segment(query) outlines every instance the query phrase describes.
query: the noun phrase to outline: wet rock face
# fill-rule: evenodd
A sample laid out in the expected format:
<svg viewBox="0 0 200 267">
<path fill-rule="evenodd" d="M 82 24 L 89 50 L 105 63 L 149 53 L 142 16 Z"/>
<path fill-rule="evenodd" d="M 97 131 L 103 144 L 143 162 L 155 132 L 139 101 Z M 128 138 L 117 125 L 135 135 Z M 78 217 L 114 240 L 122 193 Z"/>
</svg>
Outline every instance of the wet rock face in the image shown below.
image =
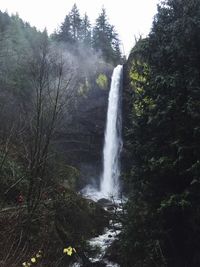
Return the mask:
<svg viewBox="0 0 200 267">
<path fill-rule="evenodd" d="M 109 88 L 110 82 L 108 82 L 107 86 L 102 89 L 96 82 L 96 78 L 94 78 L 87 92 L 83 95 L 79 96 L 76 105 L 75 109 L 71 113 L 66 119 L 66 123 L 64 128 L 62 128 L 58 134 L 59 142 L 59 150 L 61 149 L 65 158 L 66 158 L 67 163 L 72 165 L 78 168 L 81 172 L 81 182 L 80 187 L 91 182 L 88 177 L 99 177 L 102 169 L 102 155 L 104 136 L 104 132 L 106 121 Z M 107 76 L 109 81 L 109 77 L 111 76 L 112 70 L 107 71 L 106 77 Z M 95 181 L 97 184 L 98 186 L 98 181 Z"/>
</svg>

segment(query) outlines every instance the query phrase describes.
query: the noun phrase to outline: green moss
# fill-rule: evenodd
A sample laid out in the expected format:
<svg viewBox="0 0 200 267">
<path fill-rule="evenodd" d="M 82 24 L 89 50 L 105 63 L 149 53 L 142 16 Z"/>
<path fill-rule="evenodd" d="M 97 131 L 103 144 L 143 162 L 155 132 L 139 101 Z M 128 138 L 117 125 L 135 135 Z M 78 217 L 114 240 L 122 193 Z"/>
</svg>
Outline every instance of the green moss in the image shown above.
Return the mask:
<svg viewBox="0 0 200 267">
<path fill-rule="evenodd" d="M 106 75 L 104 74 L 99 74 L 99 75 L 96 80 L 97 85 L 102 89 L 106 89 L 108 86 L 108 79 Z"/>
</svg>

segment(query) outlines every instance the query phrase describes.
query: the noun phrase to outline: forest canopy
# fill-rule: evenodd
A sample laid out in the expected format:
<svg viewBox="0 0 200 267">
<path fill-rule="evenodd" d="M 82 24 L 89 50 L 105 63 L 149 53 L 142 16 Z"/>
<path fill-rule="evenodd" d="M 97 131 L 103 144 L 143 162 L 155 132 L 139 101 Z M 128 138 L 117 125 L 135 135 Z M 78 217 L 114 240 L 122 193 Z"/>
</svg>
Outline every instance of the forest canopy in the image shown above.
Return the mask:
<svg viewBox="0 0 200 267">
<path fill-rule="evenodd" d="M 132 50 L 126 66 L 126 104 L 130 106 L 127 120 L 126 145 L 130 154 L 129 163 L 129 171 L 126 175 L 130 191 L 130 198 L 127 205 L 128 215 L 125 227 L 125 236 L 124 242 L 127 254 L 127 266 L 166 266 L 175 267 L 188 266 L 197 267 L 200 263 L 199 252 L 200 248 L 199 244 L 200 236 L 198 223 L 200 219 L 199 200 L 200 148 L 200 52 L 200 2 L 196 0 L 187 1 L 169 0 L 161 3 L 158 7 L 158 11 L 154 19 L 152 28 L 147 38 L 138 40 L 137 44 Z"/>
<path fill-rule="evenodd" d="M 67 44 L 73 51 L 77 52 L 77 50 L 89 48 L 95 51 L 101 57 L 107 62 L 117 65 L 122 59 L 121 48 L 121 44 L 117 33 L 114 26 L 110 24 L 106 12 L 105 8 L 102 9 L 98 17 L 95 22 L 94 26 L 91 25 L 88 15 L 85 13 L 83 17 L 81 17 L 78 9 L 75 3 L 70 12 L 66 15 L 65 19 L 60 28 L 51 36 L 55 40 L 61 41 Z"/>
</svg>

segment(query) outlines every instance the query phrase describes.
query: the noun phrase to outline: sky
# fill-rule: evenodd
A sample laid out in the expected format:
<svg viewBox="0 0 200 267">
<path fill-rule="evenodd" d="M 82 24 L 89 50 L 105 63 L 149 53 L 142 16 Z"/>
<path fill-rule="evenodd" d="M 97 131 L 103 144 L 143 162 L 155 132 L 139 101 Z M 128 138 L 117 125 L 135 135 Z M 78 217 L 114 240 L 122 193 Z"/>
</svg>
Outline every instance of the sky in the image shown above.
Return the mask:
<svg viewBox="0 0 200 267">
<path fill-rule="evenodd" d="M 127 56 L 134 45 L 135 39 L 141 35 L 144 37 L 149 33 L 152 23 L 154 14 L 156 15 L 157 5 L 161 0 L 0 0 L 0 11 L 7 11 L 10 15 L 18 13 L 23 20 L 30 23 L 33 26 L 40 30 L 47 28 L 49 34 L 59 27 L 64 20 L 65 16 L 69 13 L 74 3 L 76 3 L 82 17 L 86 11 L 93 25 L 103 6 L 105 8 L 109 19 L 109 23 L 115 26 L 115 28 L 119 35 L 119 37 L 122 42 L 122 50 Z"/>
</svg>

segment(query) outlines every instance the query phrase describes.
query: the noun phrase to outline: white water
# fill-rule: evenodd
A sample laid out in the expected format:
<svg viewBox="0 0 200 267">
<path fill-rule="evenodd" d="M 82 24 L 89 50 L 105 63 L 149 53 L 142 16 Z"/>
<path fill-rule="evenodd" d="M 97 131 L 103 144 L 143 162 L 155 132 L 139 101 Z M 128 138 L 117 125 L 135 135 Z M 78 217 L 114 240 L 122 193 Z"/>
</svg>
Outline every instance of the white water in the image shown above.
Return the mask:
<svg viewBox="0 0 200 267">
<path fill-rule="evenodd" d="M 119 223 L 117 223 L 113 224 L 111 220 L 110 223 L 110 228 L 107 228 L 105 229 L 103 234 L 93 238 L 89 240 L 89 245 L 93 247 L 98 247 L 100 251 L 99 251 L 98 255 L 95 256 L 97 257 L 89 258 L 92 263 L 98 262 L 101 261 L 105 263 L 106 263 L 106 267 L 110 267 L 110 266 L 114 267 L 118 267 L 119 265 L 115 263 L 110 263 L 105 259 L 103 259 L 105 255 L 106 251 L 121 232 L 121 224 Z M 116 227 L 120 230 L 115 230 L 115 226 Z"/>
<path fill-rule="evenodd" d="M 120 95 L 120 91 L 122 76 L 122 66 L 118 65 L 113 72 L 111 86 L 109 94 L 108 104 L 107 119 L 105 135 L 104 143 L 103 156 L 103 173 L 100 187 L 100 191 L 101 195 L 107 198 L 114 197 L 119 197 L 119 174 L 120 176 L 119 160 L 120 152 L 122 147 L 121 130 L 122 126 L 121 121 L 121 110 Z"/>
<path fill-rule="evenodd" d="M 97 191 L 94 187 L 90 186 L 85 187 L 82 191 L 82 194 L 87 198 L 94 199 L 92 200 L 96 201 L 103 198 L 113 199 L 115 205 L 117 204 L 118 208 L 116 210 L 117 213 L 121 212 L 120 204 L 123 200 L 119 198 L 119 192 L 120 188 L 119 183 L 120 169 L 119 162 L 122 145 L 121 130 L 122 132 L 121 113 L 121 103 L 120 90 L 122 78 L 122 66 L 120 65 L 115 68 L 113 72 L 111 86 L 109 94 L 108 104 L 107 119 L 104 142 L 103 157 L 103 172 L 100 187 L 100 191 Z M 94 257 L 88 259 L 93 263 L 97 262 L 101 262 L 105 263 L 107 267 L 119 267 L 118 264 L 109 262 L 104 258 L 106 251 L 117 237 L 121 231 L 121 223 L 114 223 L 110 221 L 109 227 L 105 229 L 103 234 L 89 240 L 90 247 L 99 247 L 99 253 Z M 70 266 L 75 267 L 79 267 L 83 265 L 77 262 Z"/>
<path fill-rule="evenodd" d="M 89 240 L 88 242 L 90 246 L 96 249 L 98 248 L 98 250 L 97 254 L 91 257 L 89 257 L 91 264 L 100 262 L 105 264 L 106 267 L 119 267 L 121 266 L 116 263 L 112 262 L 109 262 L 105 256 L 107 249 L 112 245 L 113 241 L 117 238 L 121 231 L 122 225 L 120 222 L 117 222 L 110 220 L 109 225 L 109 227 L 104 229 L 104 233 L 100 235 Z M 81 267 L 83 266 L 82 263 L 75 262 L 77 263 L 71 263 L 70 267 Z M 115 211 L 115 212 L 119 213 L 122 212 L 122 207 L 118 206 Z"/>
</svg>

